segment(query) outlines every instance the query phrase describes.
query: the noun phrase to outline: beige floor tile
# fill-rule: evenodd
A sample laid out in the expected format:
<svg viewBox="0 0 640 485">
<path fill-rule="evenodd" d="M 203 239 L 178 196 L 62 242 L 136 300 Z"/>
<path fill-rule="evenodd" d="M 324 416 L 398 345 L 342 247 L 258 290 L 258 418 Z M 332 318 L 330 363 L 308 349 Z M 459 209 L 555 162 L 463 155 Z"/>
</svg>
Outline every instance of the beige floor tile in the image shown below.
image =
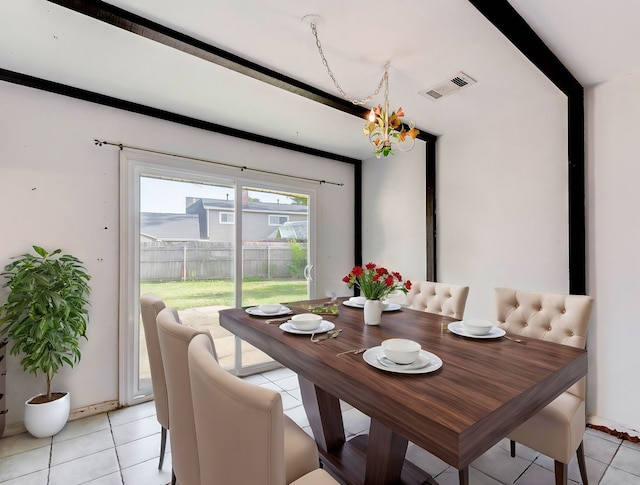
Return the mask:
<svg viewBox="0 0 640 485">
<path fill-rule="evenodd" d="M 71 439 L 53 443 L 51 454 L 51 466 L 53 466 L 105 450 L 110 449 L 114 447 L 114 443 L 110 429 L 105 429 Z"/>
<path fill-rule="evenodd" d="M 5 458 L 0 458 L 0 482 L 15 478 L 48 468 L 50 455 L 50 447 L 42 447 L 22 453 L 12 455 Z"/>
</svg>

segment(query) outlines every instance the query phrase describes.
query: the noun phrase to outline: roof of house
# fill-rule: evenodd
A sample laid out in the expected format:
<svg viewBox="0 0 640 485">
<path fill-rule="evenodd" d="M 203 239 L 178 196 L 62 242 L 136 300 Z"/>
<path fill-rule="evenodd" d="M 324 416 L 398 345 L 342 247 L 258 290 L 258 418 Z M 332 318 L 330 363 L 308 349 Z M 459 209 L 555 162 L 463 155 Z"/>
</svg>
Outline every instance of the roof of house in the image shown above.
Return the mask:
<svg viewBox="0 0 640 485">
<path fill-rule="evenodd" d="M 248 211 L 275 213 L 283 212 L 287 213 L 308 214 L 308 206 L 296 204 L 285 204 L 256 201 L 250 201 L 247 203 L 243 204 L 243 210 Z M 226 210 L 232 211 L 234 208 L 234 201 L 230 200 L 207 198 L 194 199 L 193 203 L 186 208 L 189 213 L 191 208 L 200 204 L 207 210 L 211 209 Z"/>
<path fill-rule="evenodd" d="M 154 239 L 163 240 L 200 240 L 200 235 L 198 214 L 151 213 L 147 212 L 140 212 L 140 233 Z"/>
</svg>

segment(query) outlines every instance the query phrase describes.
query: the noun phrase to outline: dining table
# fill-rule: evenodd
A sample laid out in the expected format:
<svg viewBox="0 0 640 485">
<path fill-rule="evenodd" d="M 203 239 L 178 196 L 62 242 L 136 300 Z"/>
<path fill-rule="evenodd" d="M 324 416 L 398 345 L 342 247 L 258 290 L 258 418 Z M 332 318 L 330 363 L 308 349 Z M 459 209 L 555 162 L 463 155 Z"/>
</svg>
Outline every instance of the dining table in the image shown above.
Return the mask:
<svg viewBox="0 0 640 485">
<path fill-rule="evenodd" d="M 323 315 L 324 328 L 333 327 L 330 331 L 312 334 L 297 331 L 281 320 L 249 313 L 247 308 L 226 309 L 218 312 L 221 326 L 265 353 L 297 374 L 303 404 L 324 466 L 346 483 L 371 485 L 436 483 L 428 473 L 405 459 L 408 442 L 413 443 L 459 470 L 460 485 L 469 484 L 469 465 L 526 420 L 552 401 L 587 373 L 587 351 L 543 340 L 521 336 L 510 338 L 501 331 L 482 337 L 466 336 L 455 319 L 394 304 L 383 311 L 380 325 L 364 325 L 362 309 L 341 298 L 336 303 L 337 315 Z M 380 352 L 381 341 L 392 338 L 410 339 L 419 343 L 428 365 L 412 369 L 384 365 Z M 369 432 L 346 440 L 340 401 L 345 402 L 370 417 Z M 327 299 L 286 303 L 292 314 L 308 312 L 310 307 L 328 305 Z"/>
</svg>

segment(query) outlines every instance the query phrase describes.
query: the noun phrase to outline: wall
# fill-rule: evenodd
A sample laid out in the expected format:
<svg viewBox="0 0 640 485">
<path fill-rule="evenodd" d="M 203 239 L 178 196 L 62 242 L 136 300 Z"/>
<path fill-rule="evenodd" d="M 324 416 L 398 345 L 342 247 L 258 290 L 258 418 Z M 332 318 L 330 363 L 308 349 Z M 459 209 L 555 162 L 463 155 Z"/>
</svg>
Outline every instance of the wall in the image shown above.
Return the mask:
<svg viewBox="0 0 640 485">
<path fill-rule="evenodd" d="M 498 287 L 511 287 L 525 290 L 564 293 L 568 293 L 568 235 L 566 98 L 559 95 L 520 113 L 513 114 L 440 137 L 438 147 L 437 184 L 438 281 L 471 286 L 464 315 L 490 319 L 495 318 L 493 288 Z"/>
<path fill-rule="evenodd" d="M 393 271 L 398 271 L 406 279 L 423 281 L 426 277 L 426 221 L 425 196 L 426 186 L 425 143 L 418 141 L 412 151 L 378 159 L 374 157 L 363 162 L 363 265 L 370 261 L 384 266 Z"/>
<path fill-rule="evenodd" d="M 595 298 L 594 319 L 589 341 L 590 365 L 588 411 L 593 414 L 592 420 L 618 429 L 626 427 L 635 430 L 634 436 L 640 436 L 640 387 L 637 376 L 640 365 L 640 324 L 635 300 L 640 292 L 640 229 L 638 181 L 640 177 L 640 146 L 637 141 L 640 124 L 640 71 L 592 88 L 586 92 L 587 124 L 588 202 L 588 248 L 589 260 L 588 273 L 589 291 Z"/>
<path fill-rule="evenodd" d="M 335 215 L 339 214 L 341 227 L 353 227 L 353 169 L 351 165 L 256 144 L 16 85 L 0 82 L 0 130 L 4 136 L 0 148 L 0 220 L 4 233 L 0 241 L 0 263 L 3 267 L 14 256 L 27 252 L 34 243 L 51 249 L 59 247 L 83 260 L 93 278 L 88 341 L 82 343 L 83 359 L 76 368 L 63 370 L 54 381 L 54 388 L 71 391 L 73 409 L 118 399 L 118 288 L 119 266 L 119 155 L 115 147 L 95 147 L 93 140 L 97 138 L 255 167 L 346 183 L 343 188 L 326 184 L 320 187 L 318 215 L 320 227 L 335 227 Z M 340 280 L 352 263 L 353 231 L 318 230 L 317 278 L 318 296 L 341 287 Z M 33 395 L 43 391 L 43 380 L 24 375 L 15 356 L 8 360 L 7 391 L 9 413 L 7 424 L 22 422 L 22 403 Z M 0 290 L 0 301 L 4 301 L 6 290 Z"/>
</svg>

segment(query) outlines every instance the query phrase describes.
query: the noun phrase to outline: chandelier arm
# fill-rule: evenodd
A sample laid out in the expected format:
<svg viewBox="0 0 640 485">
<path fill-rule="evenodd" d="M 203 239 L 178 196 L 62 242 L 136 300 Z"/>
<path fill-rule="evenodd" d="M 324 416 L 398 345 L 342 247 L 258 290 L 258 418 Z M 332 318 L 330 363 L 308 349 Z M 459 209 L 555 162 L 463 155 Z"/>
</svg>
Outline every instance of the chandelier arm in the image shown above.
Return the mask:
<svg viewBox="0 0 640 485">
<path fill-rule="evenodd" d="M 334 74 L 329 65 L 323 51 L 321 43 L 318 36 L 316 24 L 311 21 L 311 29 L 316 41 L 316 45 L 324 66 L 326 67 L 328 74 L 332 80 L 336 88 L 343 97 L 354 105 L 363 105 L 369 102 L 374 97 L 378 95 L 385 81 L 388 77 L 388 73 L 389 61 L 386 61 L 385 66 L 385 71 L 375 91 L 364 99 L 355 99 L 348 95 L 341 87 L 336 79 Z"/>
</svg>

